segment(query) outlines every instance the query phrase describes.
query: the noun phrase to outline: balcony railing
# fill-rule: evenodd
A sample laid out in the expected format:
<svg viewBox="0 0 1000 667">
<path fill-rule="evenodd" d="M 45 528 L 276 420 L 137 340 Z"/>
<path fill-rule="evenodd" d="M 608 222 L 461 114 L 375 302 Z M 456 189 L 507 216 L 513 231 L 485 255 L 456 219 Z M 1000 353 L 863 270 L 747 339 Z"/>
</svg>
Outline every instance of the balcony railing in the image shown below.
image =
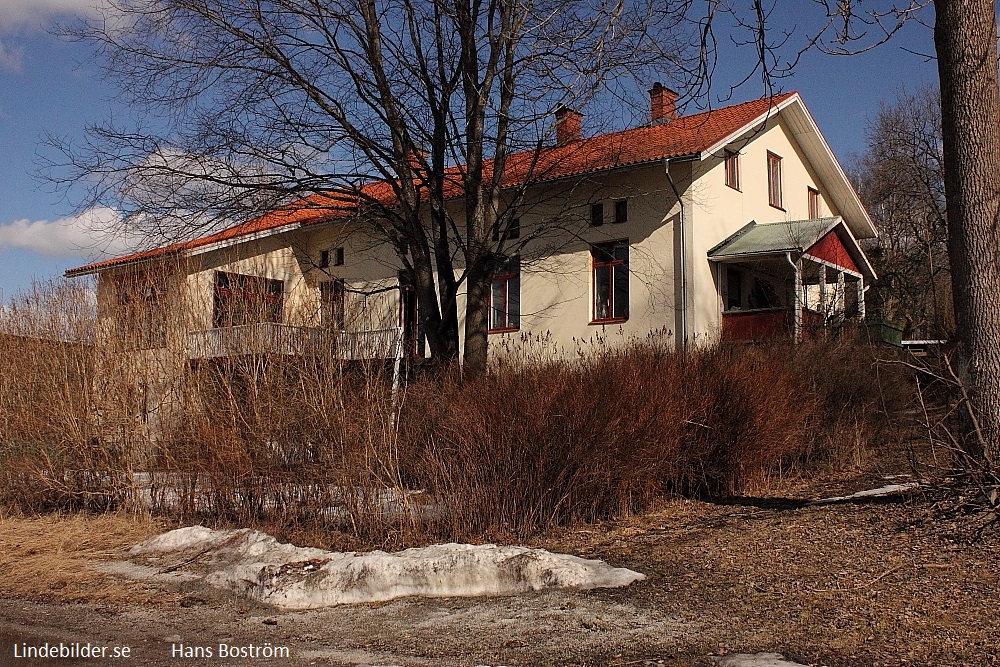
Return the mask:
<svg viewBox="0 0 1000 667">
<path fill-rule="evenodd" d="M 334 331 L 269 322 L 262 322 L 253 324 L 225 327 L 189 332 L 187 343 L 187 357 L 193 359 L 204 359 L 224 357 L 268 354 L 294 356 L 306 356 L 330 354 L 335 358 L 346 360 L 389 359 L 396 358 L 400 352 L 401 329 L 397 327 L 353 332 L 347 331 Z"/>
</svg>

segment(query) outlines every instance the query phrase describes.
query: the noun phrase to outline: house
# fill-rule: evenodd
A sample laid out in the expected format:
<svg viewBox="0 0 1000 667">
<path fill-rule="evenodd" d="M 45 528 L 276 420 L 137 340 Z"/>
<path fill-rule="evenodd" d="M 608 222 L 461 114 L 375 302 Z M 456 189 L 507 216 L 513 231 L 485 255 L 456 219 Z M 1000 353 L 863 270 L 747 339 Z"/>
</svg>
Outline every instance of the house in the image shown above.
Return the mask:
<svg viewBox="0 0 1000 667">
<path fill-rule="evenodd" d="M 556 349 L 571 350 L 578 341 L 603 336 L 639 340 L 656 331 L 672 336 L 677 345 L 804 335 L 811 329 L 864 315 L 864 290 L 876 275 L 858 242 L 878 232 L 797 92 L 676 117 L 676 94 L 657 83 L 650 91 L 650 121 L 641 127 L 585 137 L 582 115 L 563 106 L 556 112 L 556 144 L 531 157 L 541 165 L 517 210 L 516 224 L 507 235 L 519 241 L 493 280 L 490 339 L 502 340 L 528 333 L 545 335 Z M 416 301 L 400 279 L 398 258 L 385 244 L 375 243 L 355 214 L 314 205 L 314 197 L 196 240 L 68 270 L 67 276 L 97 275 L 100 317 L 111 331 L 124 311 L 138 312 L 137 324 L 126 325 L 136 347 L 151 351 L 171 349 L 189 361 L 268 352 L 287 355 L 305 355 L 317 345 L 333 344 L 344 359 L 424 356 Z M 517 183 L 525 159 L 511 158 L 507 182 Z M 335 332 L 332 344 L 319 342 L 318 331 Z M 460 193 L 452 200 L 454 217 L 461 218 Z M 163 304 L 176 298 L 184 304 L 183 311 Z"/>
</svg>

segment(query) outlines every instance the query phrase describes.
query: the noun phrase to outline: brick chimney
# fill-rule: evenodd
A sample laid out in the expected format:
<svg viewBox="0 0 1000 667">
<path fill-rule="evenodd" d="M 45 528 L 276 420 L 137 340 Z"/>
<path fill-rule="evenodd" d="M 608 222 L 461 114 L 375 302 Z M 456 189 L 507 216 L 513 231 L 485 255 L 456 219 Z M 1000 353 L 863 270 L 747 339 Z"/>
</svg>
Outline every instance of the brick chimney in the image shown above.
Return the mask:
<svg viewBox="0 0 1000 667">
<path fill-rule="evenodd" d="M 560 105 L 555 111 L 556 127 L 556 145 L 561 146 L 581 139 L 581 126 L 582 114 L 564 105 Z"/>
<path fill-rule="evenodd" d="M 650 99 L 650 104 L 651 120 L 653 124 L 658 124 L 667 123 L 675 119 L 676 115 L 676 101 L 678 96 L 676 92 L 663 86 L 661 82 L 656 82 L 649 91 Z"/>
</svg>

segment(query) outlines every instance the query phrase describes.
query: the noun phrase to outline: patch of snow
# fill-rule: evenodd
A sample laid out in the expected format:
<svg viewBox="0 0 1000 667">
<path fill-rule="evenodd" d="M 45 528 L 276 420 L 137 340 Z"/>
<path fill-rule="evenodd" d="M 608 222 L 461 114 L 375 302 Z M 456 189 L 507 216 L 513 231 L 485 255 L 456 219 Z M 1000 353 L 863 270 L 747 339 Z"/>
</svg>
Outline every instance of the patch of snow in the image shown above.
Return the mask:
<svg viewBox="0 0 1000 667">
<path fill-rule="evenodd" d="M 280 543 L 268 534 L 247 529 L 218 531 L 199 526 L 177 529 L 149 539 L 129 550 L 132 556 L 161 553 L 178 553 L 182 565 L 201 564 L 207 568 L 205 582 L 212 586 L 232 590 L 277 607 L 289 609 L 307 609 L 334 605 L 383 601 L 406 596 L 438 597 L 504 595 L 551 588 L 585 589 L 626 586 L 646 576 L 624 568 L 614 568 L 601 561 L 516 546 L 442 544 L 396 552 L 341 553 Z"/>
<path fill-rule="evenodd" d="M 910 482 L 912 483 L 895 484 L 891 484 L 874 489 L 860 491 L 850 495 L 825 498 L 814 501 L 810 504 L 823 504 L 839 502 L 860 498 L 885 496 L 906 491 L 920 486 L 920 482 Z"/>
<path fill-rule="evenodd" d="M 193 548 L 210 548 L 223 542 L 230 537 L 231 531 L 217 531 L 201 526 L 191 526 L 170 531 L 150 538 L 131 548 L 130 554 L 135 555 L 152 552 L 163 552 L 180 551 Z"/>
<path fill-rule="evenodd" d="M 761 653 L 752 654 L 730 654 L 719 657 L 713 657 L 712 660 L 717 667 L 808 667 L 802 664 L 784 660 L 784 656 L 777 653 Z"/>
</svg>

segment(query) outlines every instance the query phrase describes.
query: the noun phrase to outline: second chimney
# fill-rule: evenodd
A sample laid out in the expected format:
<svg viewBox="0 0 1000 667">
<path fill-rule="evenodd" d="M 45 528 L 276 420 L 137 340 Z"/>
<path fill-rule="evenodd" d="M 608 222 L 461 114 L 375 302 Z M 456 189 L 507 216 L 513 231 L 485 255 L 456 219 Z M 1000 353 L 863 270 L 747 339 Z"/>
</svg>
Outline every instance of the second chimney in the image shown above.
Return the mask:
<svg viewBox="0 0 1000 667">
<path fill-rule="evenodd" d="M 678 95 L 675 91 L 665 87 L 660 82 L 656 82 L 649 91 L 650 99 L 650 104 L 651 120 L 653 124 L 658 124 L 667 123 L 675 119 L 676 115 L 676 102 Z"/>
<path fill-rule="evenodd" d="M 582 114 L 564 105 L 560 105 L 555 111 L 556 127 L 556 145 L 561 146 L 581 139 L 581 126 Z"/>
</svg>

